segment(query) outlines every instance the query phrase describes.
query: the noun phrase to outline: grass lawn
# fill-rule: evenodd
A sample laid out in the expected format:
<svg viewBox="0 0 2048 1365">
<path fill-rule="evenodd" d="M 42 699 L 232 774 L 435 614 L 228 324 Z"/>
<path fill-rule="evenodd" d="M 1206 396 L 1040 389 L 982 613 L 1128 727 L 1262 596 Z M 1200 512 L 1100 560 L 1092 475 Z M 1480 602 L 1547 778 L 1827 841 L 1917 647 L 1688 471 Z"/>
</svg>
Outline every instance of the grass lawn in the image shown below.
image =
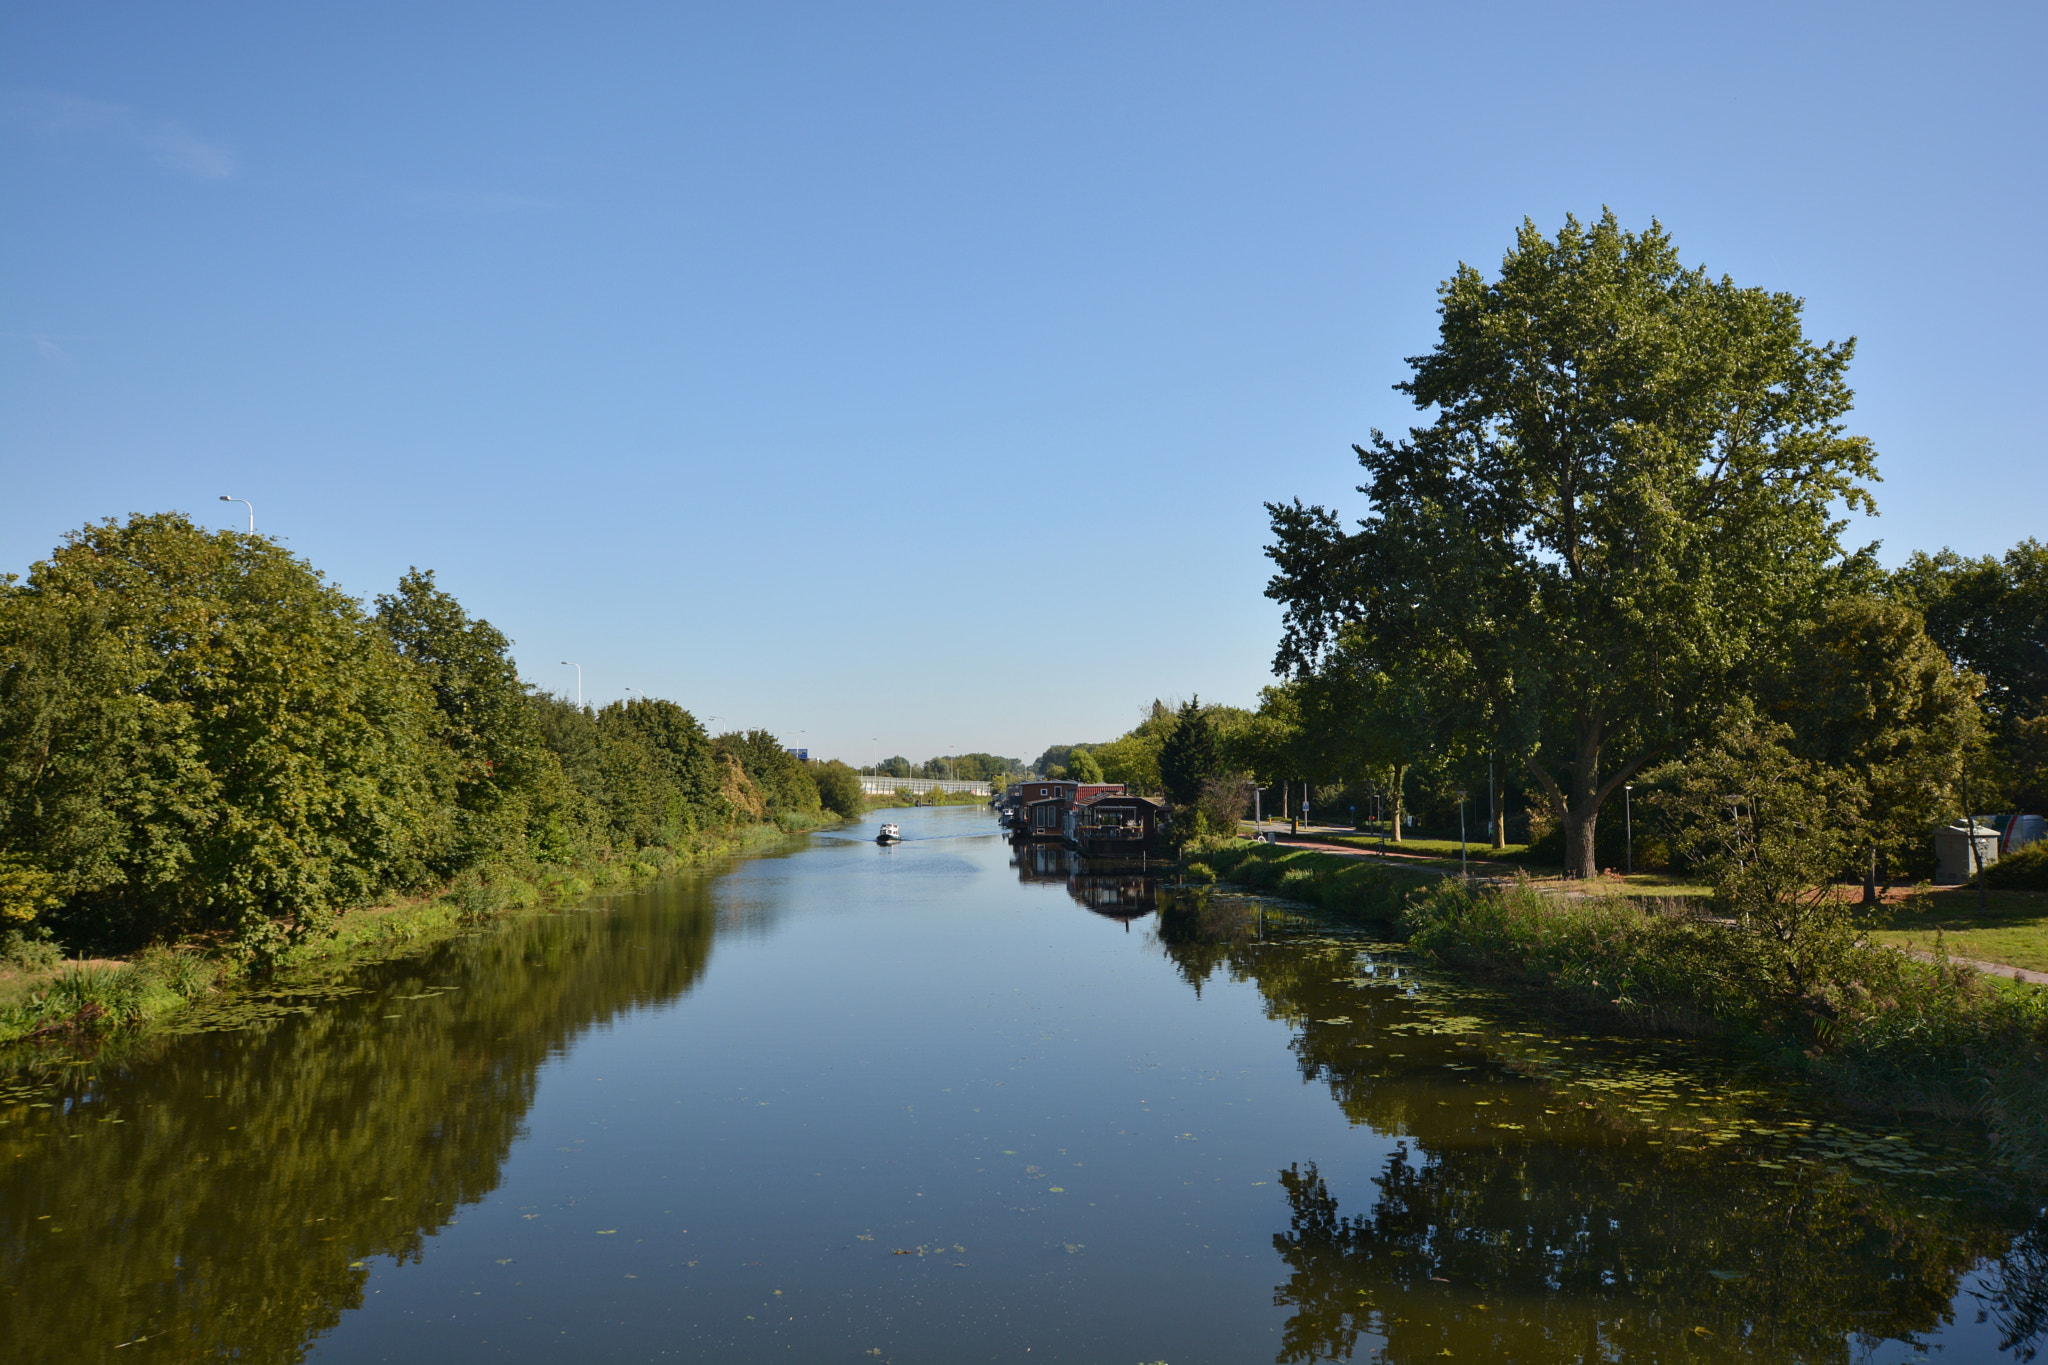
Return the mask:
<svg viewBox="0 0 2048 1365">
<path fill-rule="evenodd" d="M 1604 877 L 1592 882 L 1562 882 L 1564 888 L 1618 895 L 1695 896 L 1711 894 L 1711 888 L 1685 877 L 1654 873 L 1641 873 L 1626 877 Z M 1517 868 L 1537 880 L 1562 880 L 1560 867 L 1529 862 L 1527 844 L 1510 844 L 1498 850 L 1477 842 L 1466 844 L 1466 858 L 1474 876 L 1501 875 Z M 1406 855 L 1410 865 L 1455 871 L 1459 868 L 1459 841 L 1452 839 L 1410 837 L 1399 843 L 1387 842 L 1388 852 Z M 1299 837 L 1376 852 L 1382 847 L 1379 835 L 1305 829 Z"/>
<path fill-rule="evenodd" d="M 1963 887 L 1924 892 L 1883 908 L 1871 938 L 1895 946 L 1931 950 L 1938 931 L 1951 956 L 2010 965 L 2031 970 L 2048 971 L 2048 891 L 1991 890 L 1988 894 L 1989 912 L 1979 915 L 1977 890 Z"/>
</svg>

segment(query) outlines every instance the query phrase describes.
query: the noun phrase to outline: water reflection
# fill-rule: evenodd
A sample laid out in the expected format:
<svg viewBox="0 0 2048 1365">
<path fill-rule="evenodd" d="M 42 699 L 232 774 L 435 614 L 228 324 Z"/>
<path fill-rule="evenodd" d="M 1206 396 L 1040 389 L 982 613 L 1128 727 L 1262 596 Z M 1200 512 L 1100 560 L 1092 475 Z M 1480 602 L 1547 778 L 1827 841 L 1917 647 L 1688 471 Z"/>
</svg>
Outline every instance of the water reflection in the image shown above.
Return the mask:
<svg viewBox="0 0 2048 1365">
<path fill-rule="evenodd" d="M 1263 909 L 1240 898 L 1181 892 L 1162 907 L 1157 940 L 1196 991 L 1218 974 L 1256 984 L 1272 1015 L 1297 1025 L 1293 1045 L 1304 1080 L 1321 1080 L 1353 1122 L 1406 1138 L 1377 1175 L 1370 1209 L 1347 1217 L 1315 1161 L 1297 1162 L 1279 1175 L 1292 1217 L 1272 1243 L 1289 1275 L 1273 1300 L 1290 1311 L 1277 1361 L 1452 1358 L 1533 1361 L 1757 1359 L 1847 1363 L 1887 1340 L 1911 1344 L 1950 1325 L 1971 1273 L 1992 1262 L 1975 1293 L 2004 1353 L 2033 1360 L 2048 1318 L 2048 1221 L 2025 1201 L 1897 1131 L 1862 1135 L 1771 1100 L 1771 1117 L 1759 1115 L 1741 1069 L 1668 1044 L 1536 1032 L 1479 994 L 1433 990 L 1397 952 L 1335 937 L 1302 920 L 1268 926 Z"/>
<path fill-rule="evenodd" d="M 1163 894 L 1163 884 L 1158 877 L 1131 864 L 1090 860 L 1062 847 L 1018 841 L 1014 843 L 1011 865 L 1025 884 L 1062 884 L 1074 901 L 1097 915 L 1128 924 L 1155 912 Z"/>
<path fill-rule="evenodd" d="M 148 1341 L 149 1359 L 292 1361 L 362 1301 L 369 1257 L 421 1260 L 428 1239 L 493 1188 L 535 1094 L 537 1069 L 588 1029 L 633 1008 L 673 999 L 704 973 L 715 919 L 702 883 L 679 883 L 643 905 L 641 914 L 566 913 L 535 917 L 348 977 L 348 985 L 308 980 L 253 1002 L 238 1030 L 162 1040 L 146 1056 L 74 1069 L 36 1084 L 16 1084 L 0 1102 L 0 1333 L 9 1362 L 95 1360 L 111 1344 Z"/>
</svg>

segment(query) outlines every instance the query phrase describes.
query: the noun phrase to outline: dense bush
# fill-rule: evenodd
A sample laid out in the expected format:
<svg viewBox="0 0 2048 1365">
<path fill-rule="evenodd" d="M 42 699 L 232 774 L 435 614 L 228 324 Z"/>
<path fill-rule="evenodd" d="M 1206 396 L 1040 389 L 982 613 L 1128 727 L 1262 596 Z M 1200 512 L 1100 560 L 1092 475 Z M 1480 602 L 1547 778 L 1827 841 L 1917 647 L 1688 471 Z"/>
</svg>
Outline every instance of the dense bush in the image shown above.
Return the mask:
<svg viewBox="0 0 2048 1365">
<path fill-rule="evenodd" d="M 1984 872 L 1984 879 L 1989 886 L 2005 889 L 2048 890 L 2048 841 L 2041 841 L 2020 849 L 1990 865 Z"/>
</svg>

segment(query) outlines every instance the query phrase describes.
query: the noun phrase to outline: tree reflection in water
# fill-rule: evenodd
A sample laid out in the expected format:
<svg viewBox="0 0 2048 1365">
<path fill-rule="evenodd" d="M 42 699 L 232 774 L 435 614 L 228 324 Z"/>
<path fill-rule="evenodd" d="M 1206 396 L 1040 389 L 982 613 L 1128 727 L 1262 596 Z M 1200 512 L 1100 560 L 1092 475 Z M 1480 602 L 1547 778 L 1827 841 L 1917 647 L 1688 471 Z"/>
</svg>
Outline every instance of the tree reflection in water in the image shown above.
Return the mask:
<svg viewBox="0 0 2048 1365">
<path fill-rule="evenodd" d="M 1883 1339 L 1913 1341 L 1952 1322 L 1959 1296 L 1976 1271 L 1981 1311 L 2016 1360 L 2033 1359 L 2048 1321 L 2048 1227 L 2038 1209 L 1995 1187 L 1921 1176 L 1888 1183 L 1758 1146 L 1685 1144 L 1698 1106 L 1644 1115 L 1585 1106 L 1501 1064 L 1497 1047 L 1520 1021 L 1449 1019 L 1408 988 L 1409 967 L 1303 925 L 1261 925 L 1257 907 L 1238 898 L 1197 893 L 1166 897 L 1157 938 L 1183 977 L 1198 989 L 1218 972 L 1258 985 L 1271 1016 L 1298 1025 L 1294 1046 L 1304 1078 L 1322 1080 L 1353 1122 L 1408 1139 L 1385 1162 L 1370 1211 L 1347 1217 L 1313 1161 L 1281 1172 L 1292 1219 L 1273 1244 L 1290 1273 L 1273 1302 L 1290 1310 L 1277 1361 L 1348 1360 L 1363 1349 L 1387 1360 L 1630 1361 L 1745 1359 L 1845 1363 Z M 1617 1054 L 1670 1062 L 1670 1046 L 1638 1043 Z"/>
<path fill-rule="evenodd" d="M 0 1107 L 0 1340 L 9 1363 L 98 1359 L 110 1345 L 148 1337 L 148 1359 L 294 1361 L 362 1299 L 370 1256 L 420 1260 L 427 1238 L 492 1190 L 535 1094 L 537 1069 L 582 1033 L 627 1009 L 673 1000 L 703 974 L 715 921 L 705 880 L 670 883 L 632 915 L 567 913 L 538 916 L 348 977 L 369 989 L 302 1013 L 250 1018 L 238 1030 L 168 1039 L 130 1068 L 104 1060 L 41 1094 L 55 1108 Z M 644 914 L 661 917 L 661 932 L 649 933 Z"/>
</svg>

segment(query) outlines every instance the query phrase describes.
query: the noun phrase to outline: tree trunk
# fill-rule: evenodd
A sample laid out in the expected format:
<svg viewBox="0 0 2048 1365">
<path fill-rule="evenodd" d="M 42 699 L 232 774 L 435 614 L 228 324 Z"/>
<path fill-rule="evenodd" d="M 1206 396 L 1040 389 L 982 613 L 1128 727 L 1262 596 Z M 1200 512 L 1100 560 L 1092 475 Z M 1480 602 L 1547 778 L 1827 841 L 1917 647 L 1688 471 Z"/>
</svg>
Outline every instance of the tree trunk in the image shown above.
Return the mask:
<svg viewBox="0 0 2048 1365">
<path fill-rule="evenodd" d="M 1403 793 L 1405 772 L 1408 765 L 1404 763 L 1393 764 L 1394 779 L 1392 797 L 1392 841 L 1396 843 L 1402 842 L 1402 823 L 1404 806 Z"/>
<path fill-rule="evenodd" d="M 1877 864 L 1878 854 L 1874 843 L 1867 848 L 1866 874 L 1864 880 L 1862 903 L 1866 905 L 1875 905 L 1878 901 L 1877 875 L 1878 871 Z"/>
<path fill-rule="evenodd" d="M 1492 847 L 1496 850 L 1503 850 L 1506 846 L 1505 831 L 1504 784 L 1494 765 L 1489 765 L 1489 801 Z"/>
<path fill-rule="evenodd" d="M 1596 807 L 1588 812 L 1575 800 L 1566 810 L 1562 823 L 1566 842 L 1564 873 L 1566 877 L 1591 878 L 1597 875 L 1595 848 L 1598 812 Z"/>
</svg>

